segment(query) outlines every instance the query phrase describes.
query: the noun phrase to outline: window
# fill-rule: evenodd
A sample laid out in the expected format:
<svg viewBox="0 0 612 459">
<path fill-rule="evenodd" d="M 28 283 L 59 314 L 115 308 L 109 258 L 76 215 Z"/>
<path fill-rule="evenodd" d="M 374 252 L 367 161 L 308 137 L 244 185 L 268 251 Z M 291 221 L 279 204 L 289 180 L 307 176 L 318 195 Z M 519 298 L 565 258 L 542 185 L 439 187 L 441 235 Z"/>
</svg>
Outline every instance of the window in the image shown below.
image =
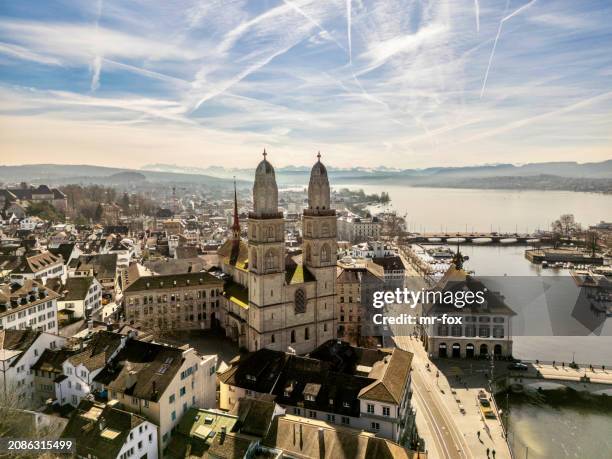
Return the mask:
<svg viewBox="0 0 612 459">
<path fill-rule="evenodd" d="M 172 411 L 171 416 L 171 420 L 174 421 L 176 420 L 176 412 L 174 411 Z"/>
<path fill-rule="evenodd" d="M 306 301 L 305 294 L 304 290 L 300 288 L 296 290 L 294 299 L 295 303 L 295 312 L 296 314 L 303 313 L 306 311 Z"/>
<path fill-rule="evenodd" d="M 249 261 L 253 269 L 257 269 L 257 253 L 255 249 L 253 249 L 251 253 L 251 260 Z"/>
<path fill-rule="evenodd" d="M 184 386 L 180 388 L 180 395 L 181 397 L 185 395 L 186 394 L 186 390 L 185 386 Z"/>
<path fill-rule="evenodd" d="M 173 394 L 169 396 L 169 403 L 174 403 L 175 401 L 175 394 Z"/>
<path fill-rule="evenodd" d="M 266 253 L 265 258 L 265 266 L 266 270 L 271 270 L 276 268 L 276 257 L 272 250 L 270 250 Z"/>
<path fill-rule="evenodd" d="M 309 413 L 309 417 L 311 418 L 315 418 L 315 419 L 317 418 L 316 411 L 314 411 L 310 410 Z"/>
<path fill-rule="evenodd" d="M 335 415 L 331 414 L 327 414 L 327 421 L 330 422 L 335 423 Z"/>
<path fill-rule="evenodd" d="M 275 336 L 273 333 L 271 336 L 271 343 L 275 343 Z"/>
<path fill-rule="evenodd" d="M 382 410 L 383 416 L 390 416 L 390 408 L 385 406 L 383 406 Z"/>
<path fill-rule="evenodd" d="M 309 340 L 310 339 L 309 334 L 309 329 L 307 326 L 304 331 L 304 338 L 305 340 Z"/>
<path fill-rule="evenodd" d="M 374 405 L 372 404 L 368 404 L 367 407 L 367 413 L 374 413 Z"/>
<path fill-rule="evenodd" d="M 321 262 L 326 263 L 330 261 L 330 250 L 328 245 L 326 244 L 324 244 L 321 249 Z"/>
<path fill-rule="evenodd" d="M 371 425 L 372 430 L 377 431 L 381 430 L 380 429 L 380 424 L 377 422 L 372 422 Z"/>
<path fill-rule="evenodd" d="M 295 343 L 296 342 L 295 335 L 295 330 L 292 330 L 291 333 L 290 337 L 290 341 L 291 343 Z"/>
<path fill-rule="evenodd" d="M 345 416 L 342 416 L 341 419 L 341 423 L 344 425 L 349 425 L 350 423 L 350 418 Z"/>
</svg>

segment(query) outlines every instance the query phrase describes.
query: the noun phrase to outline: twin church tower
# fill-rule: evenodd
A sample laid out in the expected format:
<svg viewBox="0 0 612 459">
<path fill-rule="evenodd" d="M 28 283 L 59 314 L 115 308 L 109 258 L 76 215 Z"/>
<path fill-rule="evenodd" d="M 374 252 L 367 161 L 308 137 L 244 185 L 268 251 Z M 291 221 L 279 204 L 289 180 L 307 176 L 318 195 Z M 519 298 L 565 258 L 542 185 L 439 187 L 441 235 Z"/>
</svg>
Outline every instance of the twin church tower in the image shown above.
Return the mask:
<svg viewBox="0 0 612 459">
<path fill-rule="evenodd" d="M 246 323 L 246 344 L 250 351 L 266 348 L 284 351 L 293 349 L 297 354 L 303 354 L 311 351 L 324 342 L 335 337 L 336 252 L 337 248 L 336 213 L 330 206 L 330 189 L 327 171 L 321 160 L 321 154 L 312 169 L 308 189 L 308 207 L 303 210 L 302 225 L 303 239 L 301 255 L 288 256 L 285 247 L 285 220 L 278 207 L 278 189 L 273 166 L 267 159 L 267 154 L 264 149 L 264 158 L 256 168 L 253 190 L 253 211 L 249 213 L 248 226 L 248 243 L 240 251 L 249 257 L 244 266 L 247 276 L 241 276 L 248 289 L 248 313 Z M 244 245 L 243 241 L 234 242 Z"/>
</svg>

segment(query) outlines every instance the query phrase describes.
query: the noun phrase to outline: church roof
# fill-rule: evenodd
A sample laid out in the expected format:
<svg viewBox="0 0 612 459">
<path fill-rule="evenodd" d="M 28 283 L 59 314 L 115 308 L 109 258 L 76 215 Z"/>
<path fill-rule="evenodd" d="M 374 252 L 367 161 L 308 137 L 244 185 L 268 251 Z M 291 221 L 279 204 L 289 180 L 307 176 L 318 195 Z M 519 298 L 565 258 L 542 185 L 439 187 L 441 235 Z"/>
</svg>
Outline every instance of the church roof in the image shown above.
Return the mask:
<svg viewBox="0 0 612 459">
<path fill-rule="evenodd" d="M 228 238 L 218 250 L 217 254 L 222 258 L 224 263 L 233 265 L 242 270 L 246 270 L 248 266 L 248 245 L 244 241 L 240 240 L 237 249 L 232 240 Z"/>
<path fill-rule="evenodd" d="M 223 295 L 229 300 L 234 303 L 243 308 L 247 309 L 249 301 L 248 296 L 248 288 L 241 285 L 231 280 L 225 282 Z"/>
<path fill-rule="evenodd" d="M 287 285 L 296 284 L 315 281 L 316 277 L 308 269 L 302 262 L 302 257 L 298 255 L 299 256 L 288 256 L 285 261 L 285 278 Z"/>
</svg>

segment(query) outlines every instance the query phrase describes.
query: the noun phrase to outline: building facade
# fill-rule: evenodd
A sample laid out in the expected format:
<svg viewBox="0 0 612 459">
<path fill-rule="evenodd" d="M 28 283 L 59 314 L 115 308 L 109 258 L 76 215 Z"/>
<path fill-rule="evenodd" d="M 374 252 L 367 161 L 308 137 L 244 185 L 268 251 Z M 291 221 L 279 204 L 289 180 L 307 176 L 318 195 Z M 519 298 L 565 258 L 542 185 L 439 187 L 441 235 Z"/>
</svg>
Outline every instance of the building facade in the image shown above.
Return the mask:
<svg viewBox="0 0 612 459">
<path fill-rule="evenodd" d="M 223 281 L 205 272 L 155 276 L 141 276 L 124 289 L 124 303 L 126 319 L 131 325 L 138 324 L 157 331 L 209 329 L 216 326 L 220 317 L 221 301 L 223 290 Z"/>
</svg>

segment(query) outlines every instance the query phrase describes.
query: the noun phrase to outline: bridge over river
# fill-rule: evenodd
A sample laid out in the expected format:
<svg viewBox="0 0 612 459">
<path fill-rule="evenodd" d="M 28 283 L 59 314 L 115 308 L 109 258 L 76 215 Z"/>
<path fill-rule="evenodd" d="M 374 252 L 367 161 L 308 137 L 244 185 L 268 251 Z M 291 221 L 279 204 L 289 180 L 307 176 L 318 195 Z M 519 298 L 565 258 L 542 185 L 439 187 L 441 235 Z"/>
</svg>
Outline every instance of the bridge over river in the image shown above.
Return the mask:
<svg viewBox="0 0 612 459">
<path fill-rule="evenodd" d="M 470 243 L 477 244 L 513 244 L 530 245 L 542 243 L 550 243 L 552 238 L 548 235 L 517 233 L 500 233 L 494 232 L 490 233 L 482 232 L 458 232 L 454 233 L 444 232 L 434 232 L 432 233 L 414 233 L 406 238 L 406 242 L 410 243 L 433 244 L 458 244 Z"/>
</svg>

